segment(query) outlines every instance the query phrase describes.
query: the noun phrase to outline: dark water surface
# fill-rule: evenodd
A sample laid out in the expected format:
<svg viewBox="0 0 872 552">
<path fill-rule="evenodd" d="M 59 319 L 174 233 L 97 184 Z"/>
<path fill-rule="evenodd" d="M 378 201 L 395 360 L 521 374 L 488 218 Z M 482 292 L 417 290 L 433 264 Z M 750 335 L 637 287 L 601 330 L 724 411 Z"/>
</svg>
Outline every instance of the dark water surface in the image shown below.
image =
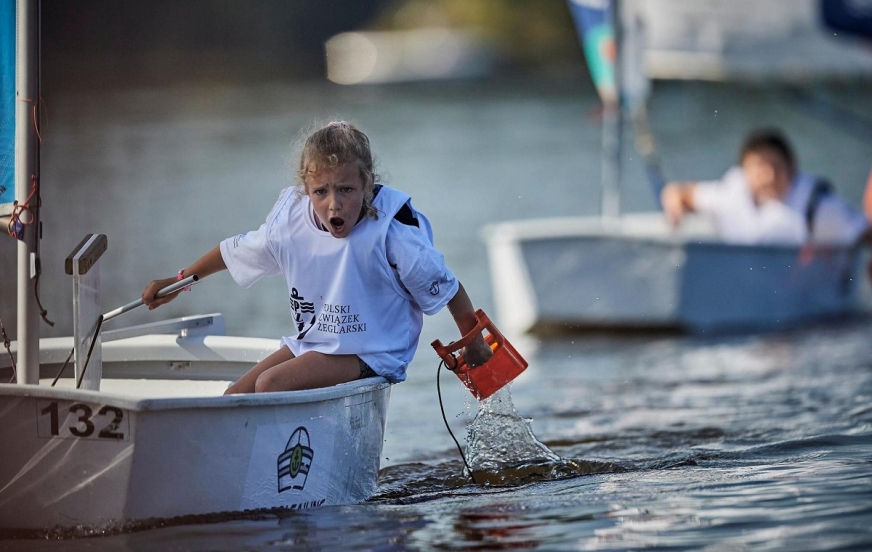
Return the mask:
<svg viewBox="0 0 872 552">
<path fill-rule="evenodd" d="M 422 411 L 409 408 L 408 401 L 436 402 L 428 381 L 395 387 L 385 451 L 404 449 L 408 460 L 383 468 L 378 494 L 365 504 L 154 529 L 112 536 L 62 541 L 2 542 L 8 550 L 329 550 L 474 549 L 613 550 L 647 548 L 678 549 L 863 550 L 872 546 L 872 347 L 869 324 L 851 324 L 769 336 L 720 338 L 702 341 L 686 338 L 611 339 L 598 338 L 542 344 L 528 356 L 532 366 L 511 388 L 517 410 L 532 417 L 534 431 L 563 461 L 532 469 L 505 469 L 491 486 L 475 486 L 461 475 L 462 464 L 446 433 Z M 445 379 L 442 392 L 465 400 L 458 382 Z M 417 434 L 416 440 L 395 442 L 398 434 Z M 455 432 L 463 425 L 454 419 Z"/>
<path fill-rule="evenodd" d="M 471 485 L 441 417 L 435 383 L 437 359 L 427 344 L 434 339 L 455 339 L 456 331 L 447 312 L 428 318 L 408 381 L 393 387 L 378 492 L 367 504 L 218 520 L 68 540 L 0 541 L 0 550 L 257 550 L 603 549 L 862 550 L 872 546 L 872 323 L 862 320 L 774 334 L 701 337 L 584 335 L 548 339 L 512 338 L 531 365 L 505 395 L 520 415 L 532 419 L 532 433 L 560 459 L 502 469 L 485 486 Z M 290 184 L 288 146 L 298 129 L 313 119 L 336 116 L 356 120 L 369 134 L 393 184 L 411 193 L 417 206 L 431 217 L 439 246 L 479 307 L 492 310 L 486 259 L 478 233 L 485 222 L 524 217 L 596 213 L 598 204 L 599 127 L 592 121 L 597 99 L 583 93 L 583 75 L 511 81 L 348 89 L 320 84 L 223 89 L 144 90 L 50 98 L 44 151 L 45 223 L 43 301 L 59 323 L 48 335 L 70 334 L 70 284 L 62 273 L 63 259 L 87 231 L 107 233 L 110 247 L 102 262 L 103 303 L 111 308 L 135 299 L 150 278 L 170 275 L 223 238 L 259 225 L 281 188 Z M 651 114 L 668 175 L 683 178 L 715 178 L 727 168 L 746 129 L 760 123 L 781 124 L 796 140 L 801 164 L 825 172 L 851 201 L 858 202 L 872 159 L 872 142 L 864 138 L 863 122 L 849 130 L 793 103 L 781 88 L 682 83 L 656 86 Z M 282 281 L 274 278 L 242 291 L 225 275 L 215 276 L 161 311 L 130 313 L 128 324 L 193 313 L 223 311 L 230 334 L 279 337 L 289 322 Z M 452 374 L 442 371 L 442 393 L 449 422 L 462 445 L 478 407 Z M 868 84 L 830 86 L 816 91 L 860 119 L 872 116 Z M 629 163 L 625 205 L 634 211 L 655 205 L 641 181 L 641 169 Z M 508 457 L 523 444 L 515 438 L 493 445 Z M 9 265 L 8 249 L 1 249 L 4 275 Z"/>
</svg>

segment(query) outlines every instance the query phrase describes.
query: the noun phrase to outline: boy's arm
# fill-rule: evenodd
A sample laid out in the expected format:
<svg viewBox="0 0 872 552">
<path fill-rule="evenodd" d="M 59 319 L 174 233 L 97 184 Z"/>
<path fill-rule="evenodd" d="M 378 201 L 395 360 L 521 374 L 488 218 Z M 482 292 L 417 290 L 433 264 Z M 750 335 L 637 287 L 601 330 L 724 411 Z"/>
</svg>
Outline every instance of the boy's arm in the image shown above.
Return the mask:
<svg viewBox="0 0 872 552">
<path fill-rule="evenodd" d="M 447 304 L 449 311 L 452 315 L 462 336 L 464 336 L 475 328 L 477 322 L 473 305 L 462 284 L 458 281 L 458 289 L 454 296 Z M 464 350 L 464 357 L 469 367 L 475 367 L 483 364 L 494 354 L 480 333 L 475 338 Z"/>
<path fill-rule="evenodd" d="M 189 267 L 182 270 L 182 278 L 196 274 L 199 278 L 203 278 L 227 268 L 220 251 L 220 246 L 216 246 L 196 261 Z M 144 290 L 142 296 L 142 300 L 149 310 L 152 310 L 175 299 L 179 294 L 179 292 L 160 298 L 155 298 L 155 294 L 160 290 L 178 280 L 177 276 L 152 281 Z"/>
<path fill-rule="evenodd" d="M 868 222 L 869 221 L 872 225 L 872 169 L 870 171 L 863 197 L 863 210 Z"/>
<path fill-rule="evenodd" d="M 862 209 L 867 222 L 867 229 L 861 236 L 859 241 L 868 245 L 872 245 L 872 171 L 870 171 L 862 199 Z M 872 280 L 872 263 L 869 264 L 869 272 L 870 280 Z"/>
<path fill-rule="evenodd" d="M 695 182 L 671 182 L 664 187 L 661 193 L 661 204 L 666 215 L 670 223 L 674 226 L 679 224 L 684 214 L 688 212 L 692 212 L 696 210 L 694 196 Z"/>
</svg>

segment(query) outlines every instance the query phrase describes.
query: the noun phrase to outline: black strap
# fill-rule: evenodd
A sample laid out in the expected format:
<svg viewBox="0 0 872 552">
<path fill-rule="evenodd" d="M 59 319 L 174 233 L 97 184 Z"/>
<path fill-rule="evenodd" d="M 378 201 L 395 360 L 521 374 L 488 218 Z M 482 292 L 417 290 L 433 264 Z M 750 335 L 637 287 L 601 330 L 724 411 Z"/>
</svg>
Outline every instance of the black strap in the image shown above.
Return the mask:
<svg viewBox="0 0 872 552">
<path fill-rule="evenodd" d="M 833 193 L 833 187 L 828 181 L 822 178 L 818 178 L 815 183 L 806 208 L 805 217 L 809 238 L 813 235 L 814 223 L 818 208 L 823 199 Z"/>
<path fill-rule="evenodd" d="M 395 215 L 393 218 L 405 225 L 419 227 L 419 222 L 413 211 L 408 203 L 405 203 Z M 374 200 L 384 185 L 376 184 L 374 188 L 373 198 Z"/>
</svg>

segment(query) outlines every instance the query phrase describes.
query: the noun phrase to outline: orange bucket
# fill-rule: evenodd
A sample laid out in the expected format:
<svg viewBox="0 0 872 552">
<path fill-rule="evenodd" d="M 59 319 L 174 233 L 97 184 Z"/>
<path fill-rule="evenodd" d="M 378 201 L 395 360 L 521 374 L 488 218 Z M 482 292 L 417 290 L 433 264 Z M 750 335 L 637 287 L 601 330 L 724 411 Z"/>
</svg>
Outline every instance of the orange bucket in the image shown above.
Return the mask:
<svg viewBox="0 0 872 552">
<path fill-rule="evenodd" d="M 486 399 L 513 380 L 526 369 L 528 363 L 503 336 L 483 311 L 479 309 L 475 313 L 477 324 L 469 333 L 457 341 L 445 346 L 437 339 L 430 344 L 444 361 L 447 367 L 455 373 L 462 382 L 478 400 Z M 467 346 L 478 335 L 485 330 L 489 333 L 483 337 L 493 351 L 493 355 L 485 364 L 472 368 L 468 367 L 462 354 L 455 357 L 454 353 Z"/>
</svg>

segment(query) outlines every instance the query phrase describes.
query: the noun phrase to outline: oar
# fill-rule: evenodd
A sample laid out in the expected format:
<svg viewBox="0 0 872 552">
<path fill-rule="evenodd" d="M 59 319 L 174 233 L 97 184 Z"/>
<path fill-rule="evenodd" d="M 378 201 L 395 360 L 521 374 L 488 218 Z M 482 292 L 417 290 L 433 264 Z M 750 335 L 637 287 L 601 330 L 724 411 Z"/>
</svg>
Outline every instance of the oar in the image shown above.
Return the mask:
<svg viewBox="0 0 872 552">
<path fill-rule="evenodd" d="M 159 290 L 154 297 L 161 298 L 176 292 L 183 288 L 197 283 L 200 278 L 196 275 L 192 275 Z M 144 303 L 141 298 L 109 312 L 102 316 L 102 321 L 105 322 L 111 319 L 143 305 Z"/>
</svg>

